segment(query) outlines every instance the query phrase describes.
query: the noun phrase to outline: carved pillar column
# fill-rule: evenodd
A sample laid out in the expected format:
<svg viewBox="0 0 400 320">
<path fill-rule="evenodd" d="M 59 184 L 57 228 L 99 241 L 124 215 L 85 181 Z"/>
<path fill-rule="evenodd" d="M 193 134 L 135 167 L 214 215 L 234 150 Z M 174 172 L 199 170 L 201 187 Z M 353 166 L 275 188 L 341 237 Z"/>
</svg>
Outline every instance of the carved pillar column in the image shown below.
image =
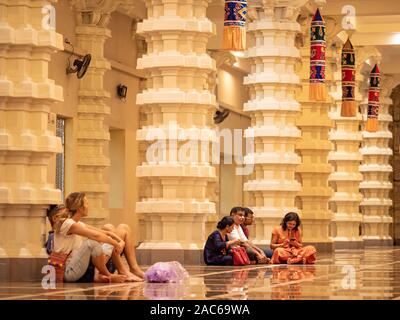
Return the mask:
<svg viewBox="0 0 400 320">
<path fill-rule="evenodd" d="M 298 198 L 302 213 L 303 235 L 303 241 L 311 243 L 324 250 L 332 251 L 332 242 L 329 232 L 329 227 L 332 216 L 328 206 L 329 200 L 332 195 L 332 190 L 328 185 L 328 178 L 332 170 L 332 166 L 328 162 L 328 156 L 329 152 L 332 148 L 332 144 L 329 140 L 329 130 L 332 126 L 332 122 L 328 115 L 329 107 L 332 103 L 332 98 L 328 96 L 326 102 L 320 102 L 310 101 L 309 96 L 310 37 L 310 25 L 312 16 L 308 16 L 301 19 L 302 37 L 302 46 L 300 50 L 301 58 L 301 69 L 299 73 L 301 81 L 301 89 L 298 99 L 301 105 L 301 115 L 296 119 L 296 123 L 302 132 L 302 136 L 296 145 L 296 149 L 302 160 L 301 164 L 295 169 L 302 184 L 302 189 L 298 194 Z M 331 65 L 327 62 L 326 69 L 326 82 L 331 83 Z M 327 58 L 328 60 L 332 52 L 327 50 Z"/>
<path fill-rule="evenodd" d="M 142 58 L 138 59 L 138 69 L 144 69 L 147 75 L 147 89 L 137 95 L 137 103 L 146 114 L 146 122 L 137 133 L 137 138 L 146 150 L 142 164 L 137 167 L 136 173 L 140 180 L 141 187 L 146 189 L 136 207 L 136 211 L 142 214 L 145 232 L 143 241 L 137 250 L 141 263 L 151 263 L 162 260 L 176 260 L 187 263 L 200 263 L 202 259 L 201 252 L 206 236 L 206 222 L 209 216 L 215 214 L 215 204 L 207 198 L 208 183 L 215 178 L 215 168 L 210 164 L 209 154 L 211 142 L 215 139 L 212 118 L 215 108 L 215 97 L 208 88 L 208 75 L 215 70 L 215 62 L 206 52 L 206 46 L 209 38 L 214 32 L 214 25 L 205 15 L 209 0 L 146 0 L 148 18 L 138 25 L 138 33 L 146 39 L 148 51 Z"/>
<path fill-rule="evenodd" d="M 388 145 L 393 136 L 392 132 L 389 129 L 389 124 L 393 122 L 393 118 L 389 113 L 389 106 L 392 102 L 389 96 L 391 91 L 392 81 L 390 77 L 382 75 L 381 84 L 378 132 L 366 132 L 363 125 L 363 142 L 361 152 L 363 155 L 363 162 L 359 169 L 363 174 L 363 182 L 359 185 L 364 197 L 361 206 L 361 211 L 363 215 L 362 232 L 365 245 L 393 245 L 393 240 L 390 234 L 390 229 L 392 222 L 392 218 L 389 214 L 389 210 L 392 204 L 389 194 L 393 186 L 390 180 L 390 176 L 393 170 L 392 166 L 389 163 L 390 158 L 393 154 L 392 148 Z M 361 104 L 364 126 L 367 119 L 368 97 L 368 85 L 366 85 L 364 91 L 364 99 Z"/>
<path fill-rule="evenodd" d="M 359 127 L 362 118 L 359 111 L 355 117 L 343 117 L 340 115 L 342 95 L 341 84 L 341 64 L 340 59 L 333 61 L 334 75 L 334 85 L 332 86 L 331 93 L 335 101 L 335 105 L 329 115 L 334 122 L 333 128 L 330 132 L 330 139 L 334 145 L 334 150 L 330 152 L 328 159 L 334 168 L 334 172 L 330 175 L 329 180 L 330 185 L 335 192 L 330 200 L 330 207 L 333 213 L 332 226 L 331 234 L 332 234 L 335 249 L 352 248 L 359 248 L 364 246 L 360 234 L 361 215 L 359 212 L 359 205 L 362 200 L 362 196 L 359 191 L 359 185 L 362 180 L 362 175 L 359 171 L 359 166 L 362 160 L 362 156 L 359 149 L 362 138 Z M 359 103 L 362 99 L 359 90 L 360 83 L 365 78 L 356 72 L 356 101 Z M 337 48 L 337 55 L 341 53 L 341 46 Z"/>
<path fill-rule="evenodd" d="M 301 190 L 301 185 L 295 178 L 295 171 L 300 162 L 300 158 L 295 152 L 295 146 L 301 135 L 300 130 L 296 127 L 295 123 L 300 111 L 300 105 L 296 99 L 295 92 L 299 88 L 300 80 L 295 71 L 295 64 L 299 61 L 300 55 L 295 45 L 295 38 L 301 27 L 296 20 L 298 15 L 298 8 L 289 5 L 284 1 L 263 1 L 254 20 L 248 24 L 248 31 L 254 39 L 252 46 L 248 47 L 247 56 L 251 65 L 251 73 L 245 78 L 244 83 L 249 89 L 250 100 L 244 106 L 244 111 L 249 113 L 251 120 L 251 127 L 244 133 L 248 136 L 254 135 L 255 143 L 255 149 L 253 154 L 248 154 L 244 162 L 248 164 L 254 161 L 254 172 L 251 177 L 244 185 L 244 190 L 249 192 L 249 203 L 256 216 L 254 242 L 260 244 L 269 244 L 273 227 L 279 224 L 284 215 L 290 211 L 299 211 L 295 204 L 295 196 Z"/>
<path fill-rule="evenodd" d="M 110 114 L 110 108 L 106 100 L 111 96 L 104 88 L 103 80 L 106 73 L 111 68 L 109 62 L 104 56 L 104 45 L 106 40 L 111 37 L 111 33 L 107 26 L 109 22 L 111 13 L 116 9 L 119 1 L 108 0 L 102 1 L 99 5 L 95 0 L 87 1 L 72 0 L 76 13 L 76 45 L 87 53 L 91 54 L 92 59 L 89 67 L 85 75 L 79 82 L 77 117 L 77 150 L 76 191 L 85 192 L 90 204 L 89 216 L 85 220 L 90 224 L 99 226 L 109 218 L 108 205 L 108 194 L 109 190 L 108 169 L 110 165 L 109 150 L 109 142 L 110 138 L 107 120 Z"/>
<path fill-rule="evenodd" d="M 44 24 L 46 19 L 42 13 L 42 7 L 51 5 L 54 1 L 22 1 L 2 0 L 0 4 L 0 156 L 0 258 L 25 258 L 48 257 L 43 248 L 45 237 L 45 218 L 48 205 L 61 202 L 60 190 L 55 189 L 55 181 L 51 179 L 54 175 L 50 170 L 50 164 L 56 153 L 61 152 L 61 140 L 56 137 L 54 128 L 55 120 L 54 114 L 50 114 L 50 106 L 55 102 L 63 100 L 63 89 L 48 77 L 48 67 L 51 56 L 54 52 L 63 48 L 61 35 L 56 33 L 54 28 Z M 15 271 L 20 280 L 33 275 L 22 274 Z M 0 261 L 0 278 L 3 271 L 7 264 Z"/>
<path fill-rule="evenodd" d="M 400 193 L 400 84 L 392 91 L 391 98 L 393 101 L 393 105 L 392 109 L 393 115 L 393 124 L 392 128 L 393 132 L 393 138 L 392 142 L 393 150 L 393 190 L 392 194 L 393 204 L 393 235 L 396 246 L 400 243 L 400 197 L 398 196 Z"/>
</svg>

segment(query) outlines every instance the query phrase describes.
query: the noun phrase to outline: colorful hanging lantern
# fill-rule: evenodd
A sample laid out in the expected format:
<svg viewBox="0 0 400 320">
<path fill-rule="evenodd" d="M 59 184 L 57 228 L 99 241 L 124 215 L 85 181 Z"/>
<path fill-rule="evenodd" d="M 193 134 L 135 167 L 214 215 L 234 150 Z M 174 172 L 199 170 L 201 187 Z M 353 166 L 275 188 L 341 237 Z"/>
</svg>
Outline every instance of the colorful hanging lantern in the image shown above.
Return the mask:
<svg viewBox="0 0 400 320">
<path fill-rule="evenodd" d="M 355 98 L 355 52 L 352 44 L 349 39 L 348 39 L 344 45 L 342 51 L 342 60 L 341 64 L 342 68 L 342 96 L 341 117 L 352 117 L 356 116 L 357 108 Z"/>
<path fill-rule="evenodd" d="M 226 50 L 239 51 L 244 51 L 246 47 L 246 24 L 247 4 L 247 0 L 225 0 L 225 15 L 224 24 L 223 39 L 223 43 L 222 47 Z"/>
<path fill-rule="evenodd" d="M 370 74 L 370 83 L 368 99 L 368 110 L 366 126 L 366 130 L 370 132 L 376 132 L 378 129 L 378 120 L 379 108 L 380 86 L 380 80 L 381 78 L 380 73 L 377 63 L 372 70 Z"/>
<path fill-rule="evenodd" d="M 309 92 L 310 100 L 317 101 L 326 101 L 325 74 L 325 54 L 326 50 L 325 31 L 325 23 L 318 8 L 312 20 L 311 27 L 311 41 L 310 64 L 310 90 Z"/>
</svg>

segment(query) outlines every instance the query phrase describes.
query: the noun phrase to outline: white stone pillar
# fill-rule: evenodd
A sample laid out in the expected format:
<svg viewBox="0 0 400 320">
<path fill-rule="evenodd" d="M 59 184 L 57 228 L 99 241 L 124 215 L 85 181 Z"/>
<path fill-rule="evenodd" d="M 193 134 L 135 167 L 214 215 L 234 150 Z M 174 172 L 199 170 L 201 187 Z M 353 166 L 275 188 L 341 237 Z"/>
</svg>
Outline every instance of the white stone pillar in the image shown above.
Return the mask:
<svg viewBox="0 0 400 320">
<path fill-rule="evenodd" d="M 301 81 L 301 90 L 297 100 L 301 103 L 301 115 L 296 119 L 296 123 L 302 132 L 302 136 L 296 145 L 296 149 L 302 160 L 301 164 L 297 167 L 296 171 L 302 184 L 302 188 L 298 195 L 299 205 L 302 212 L 303 234 L 303 241 L 314 244 L 320 249 L 327 251 L 332 251 L 332 242 L 329 231 L 329 227 L 332 215 L 328 207 L 329 200 L 332 195 L 332 190 L 328 185 L 328 178 L 332 170 L 332 166 L 328 162 L 328 156 L 329 152 L 332 148 L 332 144 L 329 140 L 329 130 L 332 126 L 332 122 L 328 115 L 329 107 L 332 103 L 332 98 L 328 96 L 326 102 L 320 102 L 310 101 L 309 96 L 310 52 L 310 27 L 312 16 L 301 18 L 302 36 L 302 46 L 300 50 L 301 58 L 301 69 L 299 73 Z M 326 69 L 326 81 L 331 82 L 331 66 L 327 62 Z M 327 56 L 331 54 L 329 50 Z"/>
<path fill-rule="evenodd" d="M 107 71 L 111 69 L 109 61 L 104 56 L 104 45 L 106 40 L 111 37 L 111 33 L 107 26 L 109 22 L 111 12 L 115 10 L 119 1 L 107 0 L 99 4 L 87 2 L 72 0 L 76 13 L 76 46 L 80 48 L 86 53 L 91 54 L 91 60 L 90 65 L 84 77 L 79 80 L 77 115 L 77 127 L 76 160 L 77 166 L 75 191 L 85 192 L 90 204 L 89 216 L 85 220 L 90 224 L 100 226 L 109 218 L 108 205 L 108 199 L 109 185 L 107 173 L 110 162 L 108 146 L 110 138 L 108 123 L 108 118 L 110 114 L 110 108 L 107 101 L 111 94 L 104 89 L 104 78 Z"/>
<path fill-rule="evenodd" d="M 147 75 L 147 89 L 137 95 L 137 102 L 146 118 L 145 124 L 136 134 L 146 153 L 151 154 L 157 142 L 159 153 L 152 159 L 144 153 L 141 165 L 137 167 L 136 174 L 140 179 L 140 187 L 147 189 L 136 206 L 136 211 L 142 215 L 145 233 L 137 252 L 141 263 L 150 263 L 161 260 L 176 260 L 187 263 L 203 261 L 200 253 L 206 237 L 205 226 L 209 215 L 215 214 L 215 204 L 207 198 L 208 182 L 215 178 L 215 169 L 211 164 L 211 159 L 204 157 L 211 149 L 211 143 L 215 138 L 212 119 L 216 104 L 215 97 L 208 88 L 208 74 L 215 70 L 215 62 L 206 52 L 206 47 L 209 37 L 214 34 L 214 25 L 205 15 L 209 0 L 189 0 L 184 2 L 177 0 L 146 0 L 148 18 L 138 25 L 138 33 L 146 39 L 148 51 L 142 58 L 138 59 L 138 69 L 143 69 Z"/>
<path fill-rule="evenodd" d="M 284 215 L 290 211 L 300 212 L 295 205 L 295 197 L 301 187 L 300 183 L 295 179 L 295 171 L 300 162 L 300 158 L 295 152 L 295 146 L 301 135 L 300 130 L 295 126 L 296 119 L 299 115 L 300 105 L 296 100 L 295 92 L 299 87 L 300 80 L 295 71 L 295 65 L 299 60 L 300 56 L 295 44 L 296 34 L 301 30 L 297 21 L 298 9 L 278 1 L 267 1 L 258 11 L 258 17 L 248 24 L 248 32 L 254 38 L 254 42 L 248 49 L 247 54 L 251 67 L 251 73 L 244 79 L 244 84 L 249 87 L 250 100 L 244 106 L 244 111 L 249 113 L 251 117 L 251 126 L 246 132 L 247 137 L 254 134 L 255 140 L 255 152 L 246 156 L 245 162 L 255 161 L 254 172 L 251 177 L 244 185 L 244 190 L 249 192 L 249 203 L 255 214 L 255 233 L 254 242 L 260 244 L 269 244 L 273 227 L 279 224 Z"/>
<path fill-rule="evenodd" d="M 358 111 L 356 117 L 342 117 L 340 114 L 342 98 L 341 79 L 342 79 L 341 68 L 341 60 L 338 58 L 332 67 L 335 71 L 333 75 L 334 82 L 330 93 L 334 99 L 335 103 L 329 115 L 334 122 L 333 128 L 330 132 L 330 139 L 334 145 L 334 150 L 330 152 L 328 159 L 334 168 L 334 172 L 330 175 L 329 180 L 330 185 L 335 192 L 330 200 L 330 208 L 333 212 L 332 227 L 331 234 L 333 238 L 335 249 L 352 248 L 359 248 L 363 246 L 362 238 L 360 236 L 360 226 L 362 217 L 359 211 L 359 205 L 362 200 L 362 196 L 359 191 L 359 185 L 362 180 L 362 175 L 359 171 L 359 167 L 362 157 L 359 148 L 362 138 L 359 128 L 360 122 L 362 118 Z M 356 95 L 355 99 L 358 104 L 362 99 L 359 90 L 360 81 L 363 81 L 363 76 L 356 72 Z M 336 54 L 341 54 L 341 47 L 339 47 Z"/>
<path fill-rule="evenodd" d="M 54 81 L 48 78 L 48 66 L 52 53 L 63 48 L 62 38 L 51 25 L 45 24 L 50 21 L 44 17 L 42 9 L 48 14 L 54 1 L 24 1 L 2 0 L 0 4 L 0 146 L 0 257 L 19 258 L 47 257 L 43 249 L 45 233 L 45 216 L 48 205 L 61 202 L 60 190 L 55 189 L 55 182 L 50 178 L 54 175 L 49 171 L 50 165 L 56 154 L 61 151 L 61 140 L 54 135 L 55 114 L 49 114 L 52 103 L 63 100 L 63 92 L 60 86 L 55 85 Z M 27 276 L 23 273 L 19 279 L 23 279 Z"/>
<path fill-rule="evenodd" d="M 378 129 L 378 132 L 367 132 L 364 127 L 367 119 L 368 97 L 368 85 L 365 86 L 365 97 L 361 105 L 363 117 L 363 145 L 360 151 L 363 155 L 363 162 L 360 168 L 364 178 L 360 188 L 364 196 L 361 206 L 361 210 L 363 215 L 362 232 L 365 245 L 392 245 L 393 241 L 390 235 L 390 229 L 392 222 L 392 218 L 389 214 L 389 210 L 392 205 L 392 201 L 389 194 L 393 186 L 390 180 L 390 175 L 393 169 L 389 162 L 389 158 L 393 155 L 393 151 L 388 144 L 393 137 L 392 133 L 389 129 L 389 124 L 393 122 L 393 118 L 389 113 L 389 105 L 393 103 L 389 96 L 391 92 L 391 86 L 392 82 L 389 76 L 382 76 L 381 83 L 381 88 Z"/>
</svg>

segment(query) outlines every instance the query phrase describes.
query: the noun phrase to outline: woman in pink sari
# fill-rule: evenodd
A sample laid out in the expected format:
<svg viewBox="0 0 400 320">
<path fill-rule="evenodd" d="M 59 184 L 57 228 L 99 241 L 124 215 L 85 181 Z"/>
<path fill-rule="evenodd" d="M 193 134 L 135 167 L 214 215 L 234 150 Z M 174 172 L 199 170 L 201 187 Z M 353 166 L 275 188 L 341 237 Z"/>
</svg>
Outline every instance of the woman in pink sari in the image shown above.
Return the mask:
<svg viewBox="0 0 400 320">
<path fill-rule="evenodd" d="M 279 227 L 275 227 L 272 232 L 271 249 L 274 250 L 271 263 L 276 264 L 280 264 L 284 263 L 291 264 L 296 264 L 300 263 L 305 264 L 313 264 L 316 259 L 316 250 L 314 246 L 302 246 L 302 237 L 300 227 L 301 221 L 297 213 L 289 212 L 284 217 Z"/>
</svg>

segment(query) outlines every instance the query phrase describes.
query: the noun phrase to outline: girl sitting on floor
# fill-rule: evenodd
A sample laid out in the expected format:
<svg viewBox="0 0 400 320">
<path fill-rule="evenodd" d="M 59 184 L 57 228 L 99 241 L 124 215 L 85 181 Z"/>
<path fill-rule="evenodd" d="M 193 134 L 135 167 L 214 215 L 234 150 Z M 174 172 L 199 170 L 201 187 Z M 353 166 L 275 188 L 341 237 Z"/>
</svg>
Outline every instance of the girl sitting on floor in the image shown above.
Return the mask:
<svg viewBox="0 0 400 320">
<path fill-rule="evenodd" d="M 68 282 L 74 282 L 79 280 L 86 272 L 91 260 L 98 272 L 94 280 L 97 282 L 113 282 L 136 281 L 141 281 L 141 279 L 126 269 L 122 262 L 120 254 L 124 251 L 125 242 L 115 233 L 98 229 L 84 224 L 80 220 L 88 215 L 88 201 L 84 193 L 75 192 L 69 195 L 66 200 L 66 211 L 62 217 L 60 217 L 54 225 L 54 252 L 70 254 L 66 262 L 66 266 L 64 276 L 64 280 Z M 115 275 L 110 273 L 106 266 L 110 256 L 119 274 Z"/>
<path fill-rule="evenodd" d="M 229 253 L 229 249 L 233 246 L 240 245 L 241 241 L 239 239 L 233 240 L 228 241 L 228 235 L 233 229 L 234 225 L 234 221 L 232 217 L 227 216 L 217 223 L 217 230 L 210 234 L 205 244 L 204 251 L 204 260 L 207 265 L 233 265 L 233 257 Z"/>
<path fill-rule="evenodd" d="M 300 228 L 301 221 L 297 213 L 290 212 L 285 215 L 280 226 L 274 228 L 272 232 L 271 247 L 274 250 L 272 258 L 272 263 L 277 264 L 287 263 L 288 264 L 296 264 L 300 263 L 305 264 L 313 264 L 316 259 L 316 250 L 314 246 L 302 246 L 302 237 Z"/>
</svg>

